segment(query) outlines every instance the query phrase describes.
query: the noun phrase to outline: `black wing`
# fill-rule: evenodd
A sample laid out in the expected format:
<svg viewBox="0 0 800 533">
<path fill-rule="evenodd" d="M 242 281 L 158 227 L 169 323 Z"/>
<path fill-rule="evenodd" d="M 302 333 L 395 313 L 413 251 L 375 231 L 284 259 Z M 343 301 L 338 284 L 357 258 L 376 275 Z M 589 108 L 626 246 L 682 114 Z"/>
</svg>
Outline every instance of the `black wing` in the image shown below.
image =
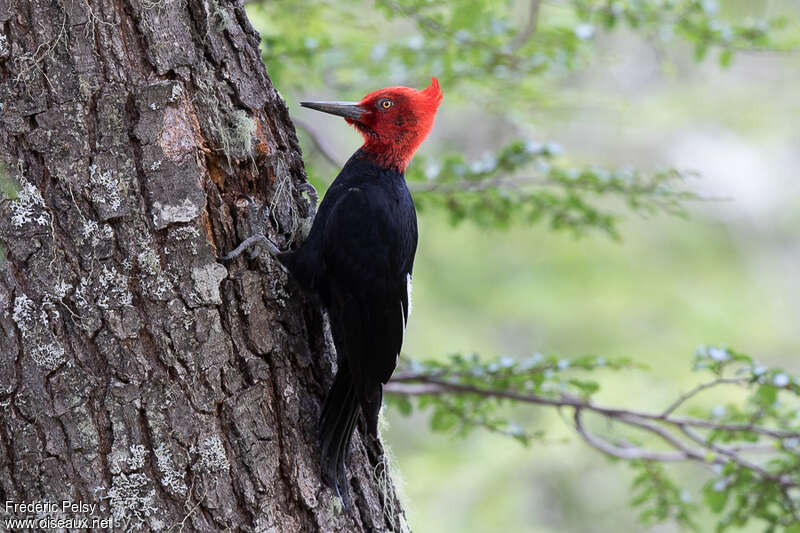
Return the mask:
<svg viewBox="0 0 800 533">
<path fill-rule="evenodd" d="M 408 311 L 408 278 L 416 245 L 416 223 L 413 219 L 414 235 L 407 235 L 409 226 L 408 213 L 391 205 L 394 201 L 380 186 L 348 188 L 332 209 L 324 231 L 322 256 L 330 293 L 329 312 L 338 351 L 348 362 L 354 385 L 363 405 L 374 399 L 374 395 L 380 393 L 380 385 L 388 381 L 396 365 L 402 342 Z"/>
</svg>

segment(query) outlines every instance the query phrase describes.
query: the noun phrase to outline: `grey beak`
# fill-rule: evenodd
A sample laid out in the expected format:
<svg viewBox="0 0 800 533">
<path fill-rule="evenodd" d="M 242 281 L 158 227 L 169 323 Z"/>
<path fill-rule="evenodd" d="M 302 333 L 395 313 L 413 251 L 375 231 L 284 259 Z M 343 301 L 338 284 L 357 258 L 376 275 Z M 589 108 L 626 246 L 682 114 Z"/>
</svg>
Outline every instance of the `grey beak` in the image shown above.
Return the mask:
<svg viewBox="0 0 800 533">
<path fill-rule="evenodd" d="M 350 102 L 300 102 L 301 106 L 309 108 L 350 119 L 355 120 L 359 120 L 362 115 L 367 111 L 356 103 Z"/>
</svg>

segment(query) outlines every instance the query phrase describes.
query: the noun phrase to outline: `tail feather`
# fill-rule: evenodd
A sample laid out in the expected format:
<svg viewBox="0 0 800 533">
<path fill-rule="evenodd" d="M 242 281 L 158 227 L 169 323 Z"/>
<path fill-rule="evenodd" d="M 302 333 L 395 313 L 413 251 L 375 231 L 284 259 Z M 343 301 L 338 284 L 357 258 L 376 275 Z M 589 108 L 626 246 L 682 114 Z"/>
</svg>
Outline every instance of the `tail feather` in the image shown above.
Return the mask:
<svg viewBox="0 0 800 533">
<path fill-rule="evenodd" d="M 345 467 L 345 459 L 347 455 L 358 418 L 359 411 L 356 409 L 351 415 L 344 433 L 344 439 L 340 441 L 336 453 L 336 465 L 337 493 L 341 499 L 345 508 L 349 508 L 350 502 L 347 477 Z"/>
<path fill-rule="evenodd" d="M 342 365 L 336 375 L 334 382 L 327 395 L 320 420 L 320 437 L 323 480 L 325 484 L 335 490 L 344 503 L 345 507 L 349 506 L 350 501 L 344 465 L 345 459 L 360 410 L 359 400 L 346 367 Z"/>
<path fill-rule="evenodd" d="M 362 410 L 363 410 L 367 426 L 367 432 L 371 437 L 378 438 L 378 429 L 379 415 L 382 405 L 382 386 L 379 385 L 372 397 L 362 404 Z"/>
</svg>

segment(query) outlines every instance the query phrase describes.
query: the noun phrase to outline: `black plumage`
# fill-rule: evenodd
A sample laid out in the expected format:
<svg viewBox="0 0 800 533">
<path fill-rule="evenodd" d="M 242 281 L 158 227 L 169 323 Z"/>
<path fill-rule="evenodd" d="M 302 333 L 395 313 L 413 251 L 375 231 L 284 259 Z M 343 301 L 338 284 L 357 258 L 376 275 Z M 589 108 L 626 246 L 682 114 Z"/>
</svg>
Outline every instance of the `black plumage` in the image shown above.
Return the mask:
<svg viewBox="0 0 800 533">
<path fill-rule="evenodd" d="M 322 477 L 325 483 L 336 491 L 347 507 L 350 501 L 345 468 L 345 459 L 359 415 L 363 413 L 367 436 L 377 438 L 383 387 L 395 369 L 411 307 L 410 294 L 412 272 L 418 237 L 415 207 L 405 181 L 405 170 L 414 154 L 431 130 L 442 96 L 438 81 L 433 77 L 430 86 L 420 91 L 406 87 L 391 87 L 374 91 L 357 103 L 337 102 L 300 102 L 303 106 L 343 117 L 364 136 L 364 144 L 347 162 L 328 190 L 320 206 L 308 237 L 297 250 L 282 252 L 263 233 L 252 235 L 221 260 L 230 261 L 254 244 L 260 244 L 278 259 L 304 288 L 317 294 L 327 312 L 337 355 L 337 373 L 325 400 L 319 422 Z"/>
<path fill-rule="evenodd" d="M 384 167 L 363 150 L 359 150 L 347 162 L 327 192 L 320 206 L 308 238 L 296 251 L 284 252 L 277 257 L 304 287 L 318 294 L 328 314 L 337 354 L 337 373 L 324 405 L 320 423 L 320 436 L 323 479 L 348 503 L 344 461 L 360 410 L 364 414 L 368 435 L 376 436 L 383 386 L 390 378 L 396 366 L 410 307 L 410 284 L 418 236 L 415 208 L 402 171 L 395 166 Z"/>
</svg>

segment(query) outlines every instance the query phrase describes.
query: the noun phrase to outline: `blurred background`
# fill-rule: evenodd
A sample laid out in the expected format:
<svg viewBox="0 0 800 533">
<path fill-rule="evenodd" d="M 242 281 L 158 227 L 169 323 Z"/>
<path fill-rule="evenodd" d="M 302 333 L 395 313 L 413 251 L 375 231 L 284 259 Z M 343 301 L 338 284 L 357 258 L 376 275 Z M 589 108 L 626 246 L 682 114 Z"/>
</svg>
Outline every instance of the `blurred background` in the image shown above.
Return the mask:
<svg viewBox="0 0 800 533">
<path fill-rule="evenodd" d="M 360 145 L 360 137 L 341 120 L 298 108 L 298 99 L 358 99 L 369 91 L 389 85 L 427 86 L 430 75 L 439 76 L 445 97 L 431 138 L 421 147 L 417 172 L 430 175 L 437 160 L 456 150 L 468 161 L 484 161 L 514 138 L 556 143 L 568 163 L 643 169 L 673 168 L 698 171 L 680 186 L 707 199 L 684 202 L 685 217 L 659 213 L 638 213 L 613 198 L 599 197 L 599 205 L 619 214 L 618 239 L 591 228 L 578 238 L 570 231 L 553 231 L 548 223 L 479 224 L 467 216 L 455 226 L 447 209 L 422 204 L 413 296 L 414 310 L 404 346 L 405 355 L 433 360 L 454 352 L 513 357 L 533 354 L 625 356 L 649 366 L 649 370 L 601 374 L 600 403 L 659 411 L 699 381 L 691 369 L 693 349 L 700 344 L 720 344 L 748 353 L 766 365 L 800 372 L 800 59 L 795 47 L 800 3 L 793 1 L 648 2 L 483 2 L 427 2 L 269 2 L 248 4 L 248 14 L 262 35 L 267 69 L 296 119 L 310 176 L 321 191 L 339 170 L 313 142 L 325 142 L 328 155 L 343 162 Z M 587 447 L 555 409 L 526 407 L 516 417 L 531 430 L 546 429 L 546 438 L 527 447 L 505 437 L 478 431 L 465 438 L 431 432 L 425 411 L 406 417 L 386 408 L 385 440 L 394 455 L 411 529 L 418 533 L 680 531 L 676 524 L 642 525 L 630 503 L 631 470 Z M 624 17 L 639 4 L 661 9 L 665 5 L 697 5 L 716 23 L 723 45 L 706 36 L 707 51 L 676 16 L 633 24 Z M 488 40 L 504 51 L 531 24 L 530 40 L 513 53 L 538 60 L 517 70 L 512 62 L 504 72 L 471 45 Z M 690 498 L 701 499 L 697 491 L 705 478 L 693 468 L 677 466 Z M 738 35 L 737 24 L 764 30 L 765 40 L 725 40 L 726 28 Z M 703 517 L 700 530 L 711 530 L 711 517 Z M 621 19 L 611 24 L 600 16 L 609 12 Z M 712 395 L 704 402 L 723 402 L 726 398 Z"/>
</svg>

